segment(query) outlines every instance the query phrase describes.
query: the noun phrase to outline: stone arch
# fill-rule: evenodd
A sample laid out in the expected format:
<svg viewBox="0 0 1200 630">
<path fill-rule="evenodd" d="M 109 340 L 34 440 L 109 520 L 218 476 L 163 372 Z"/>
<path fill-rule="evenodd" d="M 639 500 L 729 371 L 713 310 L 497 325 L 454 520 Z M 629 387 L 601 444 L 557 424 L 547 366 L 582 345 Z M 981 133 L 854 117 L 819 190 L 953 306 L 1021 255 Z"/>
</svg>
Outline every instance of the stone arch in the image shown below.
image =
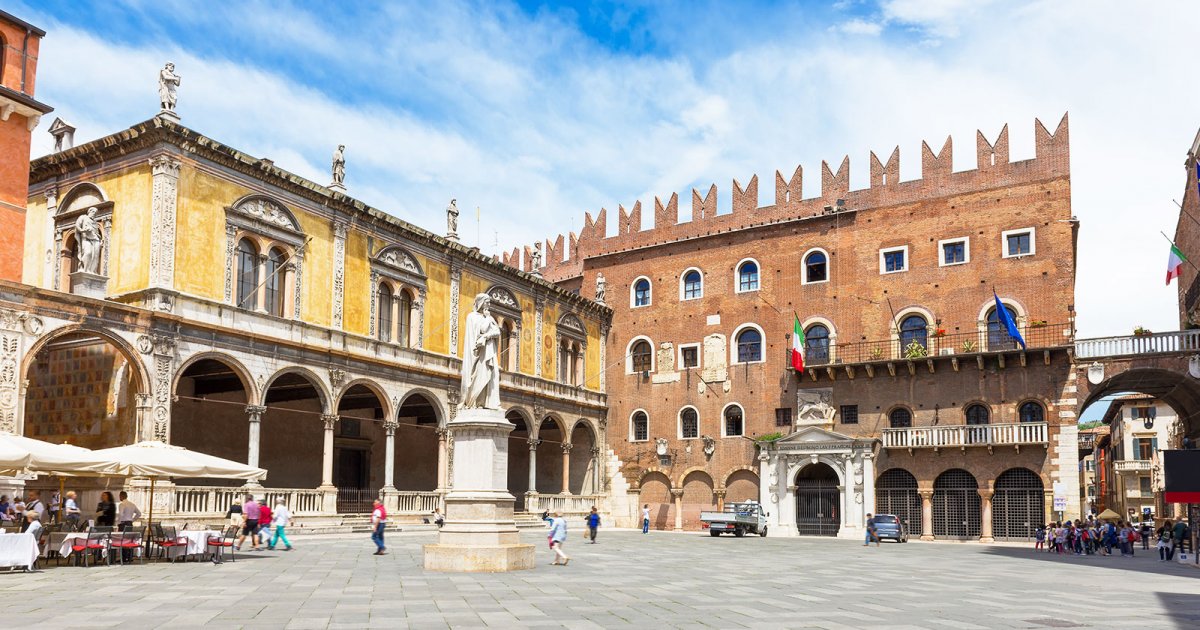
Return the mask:
<svg viewBox="0 0 1200 630">
<path fill-rule="evenodd" d="M 408 273 L 419 277 L 423 279 L 426 275 L 418 259 L 407 249 L 400 245 L 390 245 L 385 247 L 374 256 L 374 260 L 381 263 L 393 266 Z"/>
<path fill-rule="evenodd" d="M 266 398 L 272 386 L 279 378 L 288 374 L 296 374 L 308 380 L 320 398 L 323 413 L 331 413 L 331 395 L 327 385 L 316 373 L 307 367 L 299 366 L 288 366 L 279 369 L 267 379 L 262 388 L 260 402 L 265 405 Z"/>
<path fill-rule="evenodd" d="M 230 206 L 230 210 L 272 226 L 288 228 L 296 232 L 303 232 L 293 211 L 285 204 L 270 196 L 259 193 L 251 193 L 238 199 Z"/>
<path fill-rule="evenodd" d="M 515 511 L 527 511 L 536 506 L 526 504 L 526 494 L 531 490 L 529 473 L 532 437 L 533 433 L 533 414 L 526 407 L 515 405 L 506 409 L 505 418 L 514 425 L 514 429 L 508 433 L 509 452 L 508 457 L 508 488 L 515 500 L 514 507 Z"/>
<path fill-rule="evenodd" d="M 674 528 L 675 509 L 670 478 L 665 471 L 655 467 L 644 471 L 639 480 L 639 502 L 637 514 L 640 524 L 643 506 L 648 506 L 649 511 L 650 527 L 656 529 L 670 529 Z"/>
<path fill-rule="evenodd" d="M 598 450 L 600 443 L 599 434 L 588 420 L 584 418 L 580 418 L 572 424 L 569 435 L 569 440 L 572 445 L 569 455 L 569 473 L 568 488 L 572 494 L 596 494 L 600 492 L 599 482 L 598 457 L 593 455 L 593 449 Z"/>
<path fill-rule="evenodd" d="M 832 260 L 828 251 L 820 247 L 813 247 L 804 252 L 801 258 L 801 284 L 807 284 L 826 283 L 830 281 Z M 814 280 L 809 278 L 809 273 L 808 269 L 809 263 L 809 258 L 814 254 L 820 254 L 824 257 L 825 275 L 823 279 Z"/>
<path fill-rule="evenodd" d="M 694 467 L 682 475 L 680 486 L 682 493 L 681 505 L 682 509 L 682 524 L 684 529 L 694 530 L 700 528 L 700 512 L 707 509 L 711 510 L 716 509 L 715 483 L 711 475 L 705 469 Z"/>
<path fill-rule="evenodd" d="M 762 272 L 762 266 L 757 259 L 749 256 L 738 261 L 733 268 L 733 280 L 735 293 L 752 292 L 760 290 L 764 283 L 764 275 Z M 748 263 L 754 265 L 755 272 L 757 279 L 755 288 L 749 289 L 741 289 L 741 281 L 742 269 Z"/>
<path fill-rule="evenodd" d="M 395 403 L 394 418 L 396 422 L 393 485 L 399 491 L 432 491 L 438 489 L 440 472 L 438 428 L 446 426 L 446 411 L 440 398 L 432 392 L 423 388 L 415 388 L 404 393 Z"/>
<path fill-rule="evenodd" d="M 546 422 L 552 422 L 559 433 L 564 438 L 563 442 L 569 441 L 569 436 L 567 424 L 557 412 L 548 412 L 539 420 L 535 423 L 536 427 L 534 431 L 534 437 L 542 440 L 541 433 L 543 427 Z"/>
<path fill-rule="evenodd" d="M 638 489 L 642 487 L 644 481 L 653 474 L 657 473 L 663 476 L 666 480 L 666 485 L 669 490 L 673 487 L 669 476 L 668 471 L 656 466 L 645 468 L 638 477 L 637 482 Z"/>
<path fill-rule="evenodd" d="M 405 391 L 404 393 L 393 401 L 394 405 L 393 414 L 397 413 L 400 408 L 404 406 L 408 399 L 415 395 L 421 395 L 430 402 L 437 419 L 437 423 L 439 427 L 444 427 L 448 419 L 448 414 L 443 399 L 432 391 L 422 387 L 417 387 Z"/>
<path fill-rule="evenodd" d="M 760 499 L 760 481 L 757 471 L 748 466 L 740 466 L 733 469 L 725 478 L 722 488 L 725 492 L 725 503 L 750 501 Z"/>
<path fill-rule="evenodd" d="M 260 394 L 257 390 L 257 386 L 249 370 L 234 356 L 216 351 L 204 351 L 195 354 L 184 360 L 176 370 L 171 385 L 171 392 L 177 392 L 179 381 L 185 371 L 194 364 L 204 360 L 210 360 L 222 363 L 236 374 L 246 392 L 248 400 L 255 401 L 260 399 Z"/>
<path fill-rule="evenodd" d="M 70 334 L 93 334 L 100 337 L 118 349 L 129 364 L 133 366 L 139 393 L 150 394 L 152 389 L 150 379 L 146 366 L 141 362 L 139 352 L 121 336 L 104 328 L 83 324 L 71 324 L 49 331 L 32 344 L 26 353 L 21 365 L 21 374 L 26 375 L 33 362 L 34 358 L 52 342 Z"/>
<path fill-rule="evenodd" d="M 537 422 L 534 436 L 537 441 L 535 450 L 536 486 L 535 491 L 541 494 L 558 494 L 568 490 L 569 470 L 565 470 L 564 462 L 569 461 L 564 449 L 570 440 L 570 434 L 567 433 L 566 424 L 556 412 L 545 413 Z"/>
<path fill-rule="evenodd" d="M 754 322 L 744 322 L 736 327 L 733 331 L 730 337 L 729 358 L 729 365 L 766 363 L 768 354 L 767 350 L 768 344 L 767 337 L 762 327 L 758 324 Z M 739 336 L 748 330 L 756 330 L 759 336 L 759 356 L 758 360 L 740 361 L 738 354 Z"/>
<path fill-rule="evenodd" d="M 334 410 L 338 409 L 344 395 L 355 386 L 362 386 L 372 392 L 378 399 L 383 411 L 383 417 L 388 418 L 392 417 L 398 408 L 393 409 L 391 400 L 387 395 L 386 390 L 377 382 L 371 379 L 363 377 L 360 377 L 343 384 L 334 394 L 334 401 L 332 407 Z"/>
<path fill-rule="evenodd" d="M 63 195 L 56 211 L 56 215 L 72 213 L 77 210 L 82 210 L 92 206 L 97 206 L 111 201 L 101 186 L 93 182 L 81 182 L 74 185 Z"/>
<path fill-rule="evenodd" d="M 1020 301 L 1010 298 L 1000 297 L 1001 303 L 1012 308 L 1018 319 L 1018 325 L 1027 315 L 1027 310 Z M 984 301 L 979 311 L 978 320 L 980 324 L 986 325 L 987 317 L 988 313 L 995 307 L 995 299 L 991 299 Z"/>
</svg>

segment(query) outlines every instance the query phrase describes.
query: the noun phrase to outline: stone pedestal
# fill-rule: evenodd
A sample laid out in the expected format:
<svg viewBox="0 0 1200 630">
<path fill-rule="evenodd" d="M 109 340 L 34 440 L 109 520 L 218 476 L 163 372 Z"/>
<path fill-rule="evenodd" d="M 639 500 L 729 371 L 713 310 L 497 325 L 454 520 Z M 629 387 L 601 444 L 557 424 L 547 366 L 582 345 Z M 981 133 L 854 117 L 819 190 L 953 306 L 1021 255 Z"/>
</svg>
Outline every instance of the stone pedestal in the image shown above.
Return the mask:
<svg viewBox="0 0 1200 630">
<path fill-rule="evenodd" d="M 438 543 L 424 546 L 424 566 L 427 570 L 461 572 L 499 572 L 533 568 L 535 546 L 521 543 L 513 515 L 514 498 L 507 490 L 507 455 L 508 435 L 514 426 L 505 419 L 503 410 L 464 409 L 447 425 L 454 435 L 453 488 L 445 497 L 445 525 L 440 529 Z"/>
<path fill-rule="evenodd" d="M 156 117 L 175 124 L 180 124 L 180 117 L 175 111 L 171 110 L 162 109 L 157 115 Z"/>
<path fill-rule="evenodd" d="M 100 299 L 104 299 L 107 294 L 107 282 L 108 278 L 105 276 L 84 271 L 77 271 L 70 274 L 71 288 L 71 292 L 78 295 Z"/>
</svg>

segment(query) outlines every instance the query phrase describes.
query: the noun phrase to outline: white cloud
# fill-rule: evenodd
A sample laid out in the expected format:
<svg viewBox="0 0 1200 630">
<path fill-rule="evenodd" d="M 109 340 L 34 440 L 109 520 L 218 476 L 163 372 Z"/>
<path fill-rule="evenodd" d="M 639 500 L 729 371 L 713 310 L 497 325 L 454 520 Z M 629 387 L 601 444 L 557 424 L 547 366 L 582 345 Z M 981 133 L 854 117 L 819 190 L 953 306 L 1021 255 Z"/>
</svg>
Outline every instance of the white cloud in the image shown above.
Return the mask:
<svg viewBox="0 0 1200 630">
<path fill-rule="evenodd" d="M 864 35 L 875 36 L 880 34 L 883 28 L 883 24 L 878 22 L 874 22 L 857 18 L 855 18 L 837 25 L 836 29 L 844 33 L 856 35 Z"/>
<path fill-rule="evenodd" d="M 718 184 L 722 212 L 728 210 L 731 179 L 760 174 L 760 198 L 771 203 L 773 172 L 804 164 L 809 197 L 819 189 L 821 159 L 836 164 L 849 153 L 853 187 L 866 186 L 868 150 L 885 157 L 900 144 L 903 180 L 920 177 L 920 140 L 939 148 L 948 132 L 955 136 L 955 169 L 973 168 L 976 127 L 992 140 L 1007 121 L 1014 160 L 1033 157 L 1033 118 L 1052 128 L 1067 109 L 1071 114 L 1073 210 L 1082 220 L 1076 306 L 1083 335 L 1127 334 L 1136 323 L 1159 331 L 1175 327 L 1175 289 L 1160 286 L 1166 249 L 1158 230 L 1173 233 L 1184 176 L 1179 164 L 1196 131 L 1200 84 L 1186 80 L 1200 8 L 1188 2 L 1131 8 L 1120 2 L 1035 2 L 1018 5 L 893 0 L 882 4 L 880 16 L 861 22 L 904 25 L 942 46 L 931 50 L 889 32 L 852 40 L 824 25 L 807 34 L 790 31 L 724 52 L 710 38 L 692 36 L 704 56 L 630 57 L 597 48 L 551 14 L 529 18 L 501 5 L 406 5 L 370 19 L 353 38 L 330 37 L 335 28 L 300 14 L 284 35 L 287 42 L 313 38 L 312 77 L 354 73 L 372 80 L 381 92 L 344 94 L 315 79 L 290 79 L 281 71 L 224 59 L 211 49 L 180 50 L 171 44 L 130 46 L 48 21 L 39 74 L 39 96 L 79 127 L 79 141 L 106 135 L 152 116 L 157 108 L 154 79 L 163 60 L 174 59 L 183 78 L 179 106 L 184 125 L 323 184 L 327 181 L 329 155 L 337 142 L 347 143 L 349 193 L 407 220 L 438 231 L 448 198 L 457 197 L 461 208 L 483 207 L 480 244 L 490 252 L 496 231 L 501 249 L 581 228 L 583 212 L 643 200 L 644 222 L 652 221 L 653 196 L 679 192 L 684 219 L 690 211 L 690 188 Z M 36 134 L 35 154 L 47 152 L 52 143 L 44 130 Z M 471 213 L 464 212 L 466 243 L 475 244 Z M 254 18 L 260 26 L 288 16 L 267 12 Z M 342 46 L 327 52 L 329 38 Z M 230 29 L 245 28 L 229 16 Z"/>
</svg>

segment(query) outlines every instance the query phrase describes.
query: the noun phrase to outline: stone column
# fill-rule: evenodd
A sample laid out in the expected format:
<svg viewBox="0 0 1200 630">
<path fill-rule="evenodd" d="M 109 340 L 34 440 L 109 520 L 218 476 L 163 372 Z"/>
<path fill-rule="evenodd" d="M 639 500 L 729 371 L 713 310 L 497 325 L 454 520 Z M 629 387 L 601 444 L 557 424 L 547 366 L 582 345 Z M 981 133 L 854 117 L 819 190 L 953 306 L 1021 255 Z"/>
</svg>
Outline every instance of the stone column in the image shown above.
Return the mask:
<svg viewBox="0 0 1200 630">
<path fill-rule="evenodd" d="M 398 422 L 394 420 L 389 420 L 384 422 L 383 426 L 385 430 L 385 454 L 384 479 L 385 483 L 382 489 L 389 490 L 395 490 L 394 482 L 395 434 L 398 427 Z"/>
<path fill-rule="evenodd" d="M 682 500 L 683 494 L 683 489 L 672 489 L 671 493 L 673 497 L 675 509 L 675 517 L 674 530 L 679 531 L 683 530 Z"/>
<path fill-rule="evenodd" d="M 334 430 L 339 417 L 337 414 L 322 414 L 321 418 L 324 426 L 324 437 L 323 441 L 321 483 L 322 487 L 326 488 L 333 487 L 334 434 Z"/>
<path fill-rule="evenodd" d="M 723 511 L 725 502 L 726 493 L 726 489 L 719 489 L 714 491 L 714 495 L 716 500 L 717 507 L 717 511 Z"/>
<path fill-rule="evenodd" d="M 173 289 L 176 236 L 177 185 L 181 163 L 169 155 L 158 155 L 149 160 L 152 171 L 152 190 L 151 209 L 149 279 L 151 288 Z"/>
<path fill-rule="evenodd" d="M 868 512 L 875 513 L 876 509 L 875 481 L 874 454 L 867 452 L 862 455 L 863 477 L 863 502 L 864 510 Z"/>
<path fill-rule="evenodd" d="M 920 537 L 921 540 L 929 541 L 934 540 L 933 529 L 932 498 L 934 493 L 932 490 L 918 490 L 922 503 L 922 533 Z"/>
<path fill-rule="evenodd" d="M 438 476 L 437 487 L 439 491 L 444 491 L 448 486 L 447 445 L 447 428 L 440 427 L 435 430 L 438 438 L 438 462 L 437 466 Z"/>
<path fill-rule="evenodd" d="M 249 425 L 247 465 L 254 467 L 259 467 L 260 429 L 262 416 L 266 410 L 266 406 L 254 405 L 247 405 L 245 410 L 248 415 Z"/>
<path fill-rule="evenodd" d="M 981 536 L 978 542 L 985 543 L 994 543 L 992 519 L 992 497 L 995 492 L 991 489 L 979 489 L 978 491 L 981 501 Z"/>
<path fill-rule="evenodd" d="M 855 527 L 855 523 L 852 522 L 851 517 L 848 513 L 847 506 L 852 503 L 847 499 L 847 486 L 842 485 L 837 486 L 839 501 L 839 507 L 840 513 L 838 519 L 841 523 L 839 531 Z"/>
<path fill-rule="evenodd" d="M 537 449 L 542 440 L 536 438 L 530 437 L 527 441 L 529 452 L 528 486 L 527 495 L 537 496 L 536 475 Z M 527 498 L 526 507 L 527 511 L 530 511 L 531 506 Z"/>
<path fill-rule="evenodd" d="M 600 474 L 601 464 L 600 455 L 601 451 L 599 447 L 594 447 L 591 449 L 592 463 L 592 480 L 590 494 L 597 495 L 602 493 L 602 487 L 600 481 Z"/>
<path fill-rule="evenodd" d="M 571 494 L 569 482 L 570 468 L 570 453 L 573 446 L 570 442 L 566 442 L 561 445 L 562 453 L 562 494 L 567 495 Z"/>
<path fill-rule="evenodd" d="M 151 395 L 147 394 L 136 394 L 135 400 L 136 416 L 136 441 L 146 441 L 153 440 L 154 419 L 153 414 L 153 399 Z"/>
</svg>

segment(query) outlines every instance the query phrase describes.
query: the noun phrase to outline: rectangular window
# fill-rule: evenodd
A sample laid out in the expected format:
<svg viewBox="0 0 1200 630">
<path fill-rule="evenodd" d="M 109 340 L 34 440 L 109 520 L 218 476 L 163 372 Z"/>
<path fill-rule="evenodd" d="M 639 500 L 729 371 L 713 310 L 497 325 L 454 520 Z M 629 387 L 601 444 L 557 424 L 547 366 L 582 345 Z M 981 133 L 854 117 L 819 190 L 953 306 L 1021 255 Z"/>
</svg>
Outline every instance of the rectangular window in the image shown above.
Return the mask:
<svg viewBox="0 0 1200 630">
<path fill-rule="evenodd" d="M 1036 254 L 1035 232 L 1033 228 L 1024 228 L 1026 229 L 1011 230 L 1002 232 L 1002 245 L 1004 253 L 1003 257 L 1007 258 Z"/>
<path fill-rule="evenodd" d="M 880 250 L 880 273 L 883 274 L 895 273 L 907 271 L 907 260 L 908 246 Z"/>
<path fill-rule="evenodd" d="M 1150 477 L 1139 477 L 1139 489 L 1143 495 L 1151 494 L 1153 493 L 1152 486 L 1152 481 Z"/>
<path fill-rule="evenodd" d="M 1152 438 L 1137 438 L 1137 459 L 1142 460 L 1149 460 L 1152 458 L 1153 450 L 1153 442 Z"/>
<path fill-rule="evenodd" d="M 840 405 L 840 418 L 842 424 L 858 424 L 858 409 L 857 405 Z"/>
<path fill-rule="evenodd" d="M 939 251 L 940 253 L 939 266 L 949 266 L 963 264 L 969 262 L 969 240 L 966 238 L 958 238 L 954 239 L 939 240 Z"/>
<path fill-rule="evenodd" d="M 691 346 L 681 346 L 680 350 L 681 356 L 681 367 L 684 369 L 697 368 L 699 365 L 699 361 L 698 346 L 693 345 Z"/>
<path fill-rule="evenodd" d="M 776 420 L 775 425 L 777 427 L 790 427 L 792 424 L 792 412 L 791 408 L 777 408 L 775 411 L 775 416 Z"/>
</svg>

